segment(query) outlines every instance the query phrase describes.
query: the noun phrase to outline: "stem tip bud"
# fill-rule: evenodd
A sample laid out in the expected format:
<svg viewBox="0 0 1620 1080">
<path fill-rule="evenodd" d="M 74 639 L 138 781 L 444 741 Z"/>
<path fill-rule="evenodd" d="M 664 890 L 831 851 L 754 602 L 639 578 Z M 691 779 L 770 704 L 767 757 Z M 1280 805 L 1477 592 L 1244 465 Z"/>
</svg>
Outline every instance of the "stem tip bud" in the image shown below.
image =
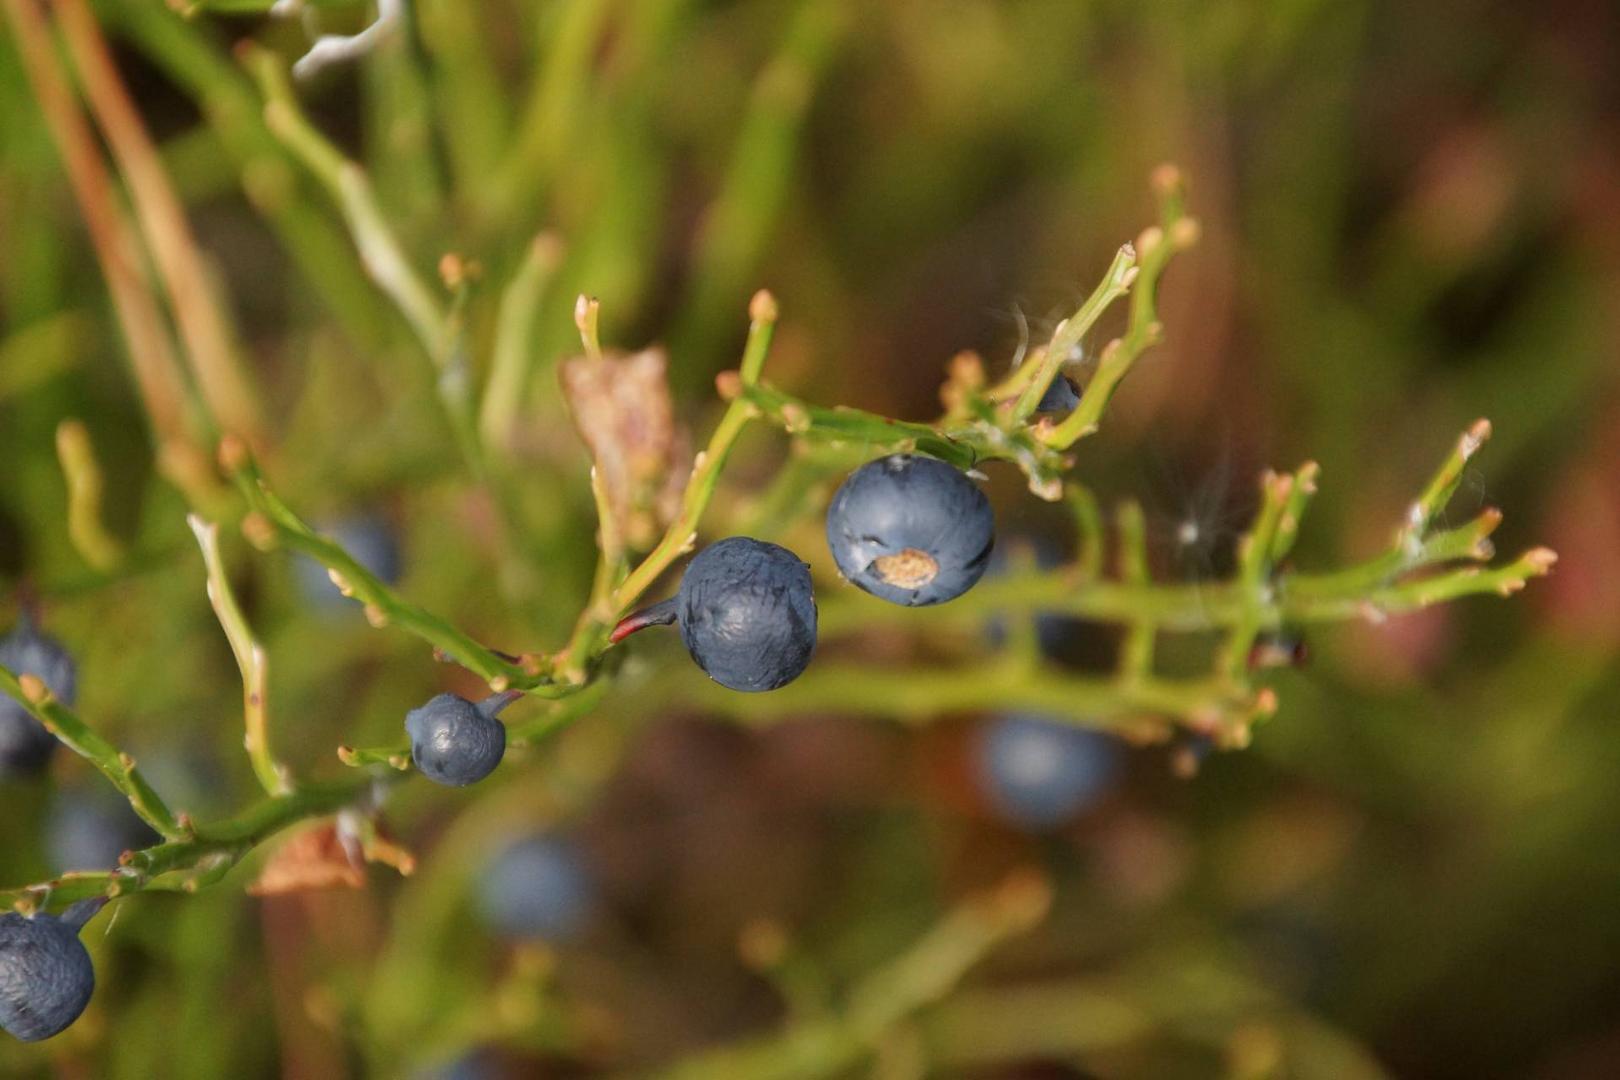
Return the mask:
<svg viewBox="0 0 1620 1080">
<path fill-rule="evenodd" d="M 751 320 L 755 322 L 775 322 L 779 316 L 779 309 L 778 304 L 771 292 L 765 289 L 760 289 L 752 297 L 749 306 L 749 315 Z"/>
</svg>

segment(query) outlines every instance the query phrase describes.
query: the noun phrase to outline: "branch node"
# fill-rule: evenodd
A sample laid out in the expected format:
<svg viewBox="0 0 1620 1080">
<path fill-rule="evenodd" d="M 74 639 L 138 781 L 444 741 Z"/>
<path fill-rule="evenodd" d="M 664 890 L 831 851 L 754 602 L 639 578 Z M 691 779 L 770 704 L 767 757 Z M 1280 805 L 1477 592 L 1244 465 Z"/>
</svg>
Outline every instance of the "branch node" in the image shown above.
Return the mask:
<svg viewBox="0 0 1620 1080">
<path fill-rule="evenodd" d="M 244 516 L 240 526 L 243 536 L 253 547 L 262 552 L 273 551 L 277 545 L 277 537 L 275 527 L 266 516 L 257 511 L 253 511 Z"/>
<path fill-rule="evenodd" d="M 54 700 L 54 696 L 43 680 L 29 672 L 18 675 L 18 683 L 24 695 L 30 703 L 41 707 Z"/>
</svg>

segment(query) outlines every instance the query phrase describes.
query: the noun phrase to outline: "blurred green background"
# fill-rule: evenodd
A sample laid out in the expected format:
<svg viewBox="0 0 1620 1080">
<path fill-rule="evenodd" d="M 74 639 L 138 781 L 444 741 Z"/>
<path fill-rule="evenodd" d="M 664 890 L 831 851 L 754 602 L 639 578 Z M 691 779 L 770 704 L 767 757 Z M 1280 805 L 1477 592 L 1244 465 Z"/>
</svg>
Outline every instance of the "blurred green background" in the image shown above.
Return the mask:
<svg viewBox="0 0 1620 1080">
<path fill-rule="evenodd" d="M 366 888 L 248 899 L 247 872 L 195 897 L 135 896 L 90 928 L 100 987 L 84 1021 L 38 1048 L 0 1038 L 0 1074 L 24 1076 L 395 1076 L 463 1061 L 480 1075 L 596 1075 L 689 1061 L 695 1076 L 793 1074 L 804 1040 L 725 1060 L 692 1056 L 814 1026 L 823 1009 L 909 948 L 969 896 L 1028 866 L 1051 881 L 1052 912 L 834 1076 L 1620 1076 L 1620 736 L 1620 366 L 1620 15 L 1605 3 L 1027 0 L 416 0 L 369 54 L 298 82 L 311 121 L 364 167 L 408 257 L 425 277 L 449 251 L 478 266 L 458 301 L 472 347 L 438 371 L 365 271 L 333 202 L 271 135 L 236 42 L 251 38 L 291 63 L 318 33 L 358 31 L 375 13 L 339 3 L 275 21 L 237 0 L 186 17 L 147 0 L 91 4 L 220 286 L 264 413 L 263 458 L 279 492 L 316 521 L 380 517 L 398 539 L 405 595 L 510 649 L 560 645 L 590 587 L 593 524 L 586 457 L 561 410 L 554 365 L 577 348 L 574 295 L 599 296 L 610 345 L 668 344 L 679 415 L 703 439 L 716 413 L 711 377 L 737 362 L 751 292 L 769 286 L 784 308 L 771 379 L 819 400 L 928 420 L 950 355 L 975 347 L 997 368 L 1085 297 L 1116 248 L 1152 216 L 1145 177 L 1163 159 L 1184 168 L 1205 237 L 1169 269 L 1160 311 L 1169 335 L 1128 380 L 1077 472 L 1106 499 L 1142 498 L 1161 576 L 1206 581 L 1225 572 L 1261 467 L 1319 460 L 1325 477 L 1296 561 L 1326 567 L 1377 550 L 1436 460 L 1476 415 L 1496 425 L 1452 510 L 1505 509 L 1502 548 L 1556 547 L 1558 572 L 1510 603 L 1480 597 L 1410 619 L 1313 632 L 1310 665 L 1275 678 L 1282 708 L 1246 751 L 1211 755 L 1193 779 L 1177 778 L 1165 746 L 1131 750 L 1124 773 L 1062 827 L 1030 834 L 1000 820 L 973 778 L 983 717 L 961 713 L 920 727 L 810 714 L 749 727 L 683 702 L 702 678 L 670 641 L 648 642 L 628 690 L 468 793 L 400 784 L 385 817 L 420 865 L 408 880 L 374 867 Z M 14 14 L 0 32 L 0 621 L 9 626 L 25 580 L 81 664 L 81 714 L 144 760 L 171 801 L 206 817 L 250 800 L 236 669 L 208 604 L 182 497 L 162 479 L 92 244 L 23 65 Z M 411 639 L 301 592 L 289 556 L 256 554 L 227 529 L 233 578 L 270 656 L 277 751 L 304 775 L 339 771 L 334 747 L 394 740 L 402 714 L 436 691 L 477 689 Z M 548 943 L 503 941 L 476 913 L 490 858 L 511 838 L 540 831 L 574 844 L 592 893 L 586 926 Z M 542 235 L 557 255 L 517 363 L 509 423 L 486 441 L 490 484 L 474 479 L 440 401 L 488 380 L 501 293 Z M 45 779 L 0 785 L 0 886 L 47 878 L 52 818 L 102 780 L 63 754 Z M 71 543 L 56 429 L 82 420 L 106 475 L 104 519 L 128 557 L 112 574 L 93 570 Z M 729 471 L 706 534 L 739 527 L 785 457 L 780 437 L 751 432 Z M 1002 537 L 1065 543 L 1060 516 L 990 469 Z M 826 565 L 814 517 L 755 525 Z M 1071 652 L 1105 669 L 1107 653 L 1083 629 Z M 900 669 L 917 644 L 876 642 Z"/>
</svg>

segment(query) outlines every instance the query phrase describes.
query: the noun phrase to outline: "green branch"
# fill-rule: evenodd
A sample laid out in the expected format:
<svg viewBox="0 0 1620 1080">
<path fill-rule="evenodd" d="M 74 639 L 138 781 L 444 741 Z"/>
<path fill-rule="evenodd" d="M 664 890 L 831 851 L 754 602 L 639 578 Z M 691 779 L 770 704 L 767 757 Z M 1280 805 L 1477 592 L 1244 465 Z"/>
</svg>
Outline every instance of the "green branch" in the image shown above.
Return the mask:
<svg viewBox="0 0 1620 1080">
<path fill-rule="evenodd" d="M 1153 180 L 1160 205 L 1160 224 L 1144 231 L 1136 242 L 1137 273 L 1132 287 L 1128 327 L 1125 336 L 1111 341 L 1102 351 L 1096 373 L 1084 390 L 1079 405 L 1066 419 L 1043 432 L 1044 441 L 1049 445 L 1063 450 L 1098 429 L 1101 417 L 1118 386 L 1144 352 L 1162 339 L 1163 331 L 1157 317 L 1157 291 L 1160 278 L 1173 255 L 1194 245 L 1200 232 L 1196 220 L 1185 215 L 1183 178 L 1175 167 L 1166 165 L 1155 172 Z"/>
<path fill-rule="evenodd" d="M 363 169 L 343 156 L 303 114 L 285 69 L 273 52 L 248 44 L 241 53 L 266 100 L 264 116 L 267 127 L 326 190 L 344 216 L 367 271 L 379 288 L 393 300 L 436 366 L 443 370 L 450 362 L 455 341 L 450 316 L 429 284 L 411 265 L 374 194 Z"/>
<path fill-rule="evenodd" d="M 107 531 L 101 519 L 102 474 L 94 452 L 88 429 L 79 420 L 64 420 L 56 428 L 56 445 L 58 457 L 68 489 L 68 533 L 70 542 L 91 567 L 103 573 L 112 573 L 123 563 L 124 549 Z"/>
<path fill-rule="evenodd" d="M 1034 367 L 1032 375 L 1013 405 L 1013 417 L 1021 422 L 1034 414 L 1039 403 L 1054 379 L 1096 321 L 1116 299 L 1126 294 L 1139 273 L 1136 264 L 1136 251 L 1132 245 L 1126 244 L 1119 249 L 1108 271 L 1093 293 L 1076 313 L 1059 324 Z"/>
<path fill-rule="evenodd" d="M 690 549 L 696 538 L 696 529 L 715 492 L 720 475 L 736 441 L 755 412 L 744 394 L 757 386 L 770 345 L 779 313 L 777 303 L 768 291 L 760 290 L 750 302 L 750 327 L 740 367 L 727 382 L 737 390 L 706 446 L 696 457 L 680 511 L 656 546 L 614 591 L 611 605 L 616 615 L 624 615 L 675 560 Z"/>
<path fill-rule="evenodd" d="M 113 745 L 83 722 L 73 711 L 56 699 L 44 682 L 34 675 L 16 673 L 0 665 L 0 692 L 16 700 L 41 724 L 66 746 L 90 762 L 127 798 L 135 812 L 163 837 L 173 840 L 189 838 L 192 834 L 190 827 L 179 820 L 141 774 L 134 759 Z"/>
<path fill-rule="evenodd" d="M 217 526 L 192 513 L 186 517 L 202 551 L 207 573 L 207 595 L 230 644 L 242 677 L 244 704 L 245 746 L 256 777 L 269 795 L 288 793 L 292 785 L 287 769 L 274 759 L 269 746 L 268 725 L 268 659 L 264 649 L 252 632 L 230 586 L 219 548 Z"/>
<path fill-rule="evenodd" d="M 1215 725 L 1241 743 L 1249 721 L 1274 709 L 1274 698 L 1249 686 L 1248 655 L 1258 634 L 1293 626 L 1354 620 L 1378 621 L 1470 595 L 1510 595 L 1551 570 L 1557 555 L 1537 547 L 1498 567 L 1480 567 L 1495 554 L 1489 539 L 1502 517 L 1492 508 L 1456 529 L 1428 531 L 1456 485 L 1462 463 L 1477 450 L 1490 425 L 1480 420 L 1459 441 L 1407 512 L 1388 550 L 1341 570 L 1307 574 L 1283 568 L 1318 480 L 1319 468 L 1311 461 L 1291 475 L 1264 474 L 1260 509 L 1238 548 L 1238 571 L 1230 581 L 1197 584 L 1157 583 L 1149 577 L 1139 508 L 1128 502 L 1117 513 L 1121 568 L 1117 581 L 1101 578 L 1102 536 L 1095 501 L 1081 488 L 1071 486 L 1070 497 L 1079 525 L 1080 545 L 1073 563 L 1049 571 L 1013 573 L 984 581 L 944 610 L 923 612 L 871 602 L 848 592 L 822 601 L 819 624 L 823 640 L 868 631 L 876 624 L 972 625 L 1037 612 L 1066 615 L 1126 627 L 1115 674 L 1087 676 L 1030 668 L 1018 658 L 916 676 L 861 665 L 819 666 L 763 703 L 750 703 L 747 720 L 818 710 L 924 719 L 941 711 L 1021 707 L 1099 726 L 1139 729 L 1144 716 L 1168 718 L 1205 732 Z M 1154 674 L 1153 655 L 1157 634 L 1226 632 L 1211 675 L 1173 680 Z M 724 699 L 704 691 L 703 701 L 721 712 L 736 713 Z"/>
<path fill-rule="evenodd" d="M 220 880 L 241 859 L 282 830 L 301 821 L 332 814 L 364 796 L 372 783 L 369 777 L 357 777 L 338 783 L 302 786 L 286 794 L 267 799 L 236 816 L 144 850 L 127 853 L 123 865 L 112 871 L 71 873 L 46 882 L 0 892 L 0 909 L 58 907 L 93 896 L 115 897 L 143 891 L 194 891 Z M 0 678 L 0 690 L 5 690 L 4 678 Z"/>
<path fill-rule="evenodd" d="M 443 654 L 487 681 L 494 692 L 515 689 L 545 697 L 562 697 L 577 689 L 553 680 L 546 658 L 531 656 L 514 661 L 486 647 L 446 621 L 403 598 L 367 570 L 340 545 L 316 533 L 270 491 L 243 443 L 228 436 L 220 446 L 220 462 L 233 479 L 252 510 L 242 524 L 249 541 L 264 551 L 281 545 L 310 557 L 328 568 L 340 590 L 365 605 L 368 620 L 378 627 L 394 625 L 425 640 Z"/>
<path fill-rule="evenodd" d="M 1046 713 L 1144 738 L 1166 737 L 1176 722 L 1241 746 L 1252 722 L 1276 709 L 1275 694 L 1251 686 L 1247 657 L 1257 634 L 1291 625 L 1386 617 L 1478 593 L 1510 594 L 1551 569 L 1556 557 L 1543 547 L 1489 568 L 1500 513 L 1492 508 L 1454 529 L 1433 528 L 1490 427 L 1480 420 L 1463 435 L 1402 517 L 1388 549 L 1351 566 L 1316 574 L 1294 571 L 1287 562 L 1318 481 L 1314 462 L 1289 475 L 1265 474 L 1260 510 L 1240 543 L 1235 577 L 1213 584 L 1160 583 L 1152 580 L 1140 506 L 1128 502 L 1117 511 L 1118 575 L 1105 578 L 1103 516 L 1089 491 L 1066 478 L 1071 443 L 1094 430 L 1112 394 L 1142 352 L 1161 337 L 1155 307 L 1158 281 L 1173 254 L 1195 242 L 1198 227 L 1183 214 L 1180 176 L 1168 168 L 1156 175 L 1161 222 L 1119 252 L 1102 283 L 1054 335 L 1042 356 L 986 390 L 982 363 L 968 356 L 953 364 L 947 417 L 931 425 L 902 421 L 858 410 L 810 405 L 762 381 L 778 314 L 776 301 L 764 290 L 752 298 L 748 339 L 738 368 L 717 380 L 727 407 L 693 466 L 679 511 L 651 551 L 632 568 L 601 488 L 595 484 L 601 555 L 593 588 L 566 647 L 553 655 L 500 653 L 396 593 L 337 544 L 314 531 L 270 490 L 242 440 L 227 435 L 218 456 L 248 505 L 242 532 L 259 549 L 287 548 L 320 562 L 375 626 L 397 625 L 485 680 L 492 689 L 555 699 L 541 715 L 509 728 L 513 746 L 540 742 L 592 712 L 617 681 L 606 632 L 692 547 L 738 437 L 755 420 L 781 428 L 796 440 L 794 463 L 756 508 L 782 520 L 803 511 L 821 478 L 843 470 L 854 456 L 918 450 L 970 469 L 989 459 L 1013 462 L 1043 498 L 1068 497 L 1080 538 L 1072 563 L 1043 573 L 1026 567 L 982 583 L 944 610 L 917 611 L 873 602 L 848 590 L 823 602 L 820 623 L 824 639 L 927 618 L 936 630 L 1041 610 L 1125 627 L 1116 669 L 1082 676 L 1043 663 L 1026 627 L 1003 655 L 946 669 L 904 670 L 851 662 L 823 662 L 772 695 L 738 695 L 691 674 L 691 698 L 717 712 L 752 724 L 812 712 L 885 716 L 913 722 L 964 710 L 1017 709 Z M 39 678 L 0 670 L 0 688 L 106 775 L 165 842 L 127 855 L 122 866 L 0 893 L 0 901 L 26 907 L 147 889 L 194 889 L 218 880 L 253 849 L 290 824 L 336 811 L 362 798 L 379 777 L 369 770 L 334 784 L 296 785 L 269 750 L 266 659 L 229 587 L 214 526 L 193 516 L 213 605 L 242 671 L 247 748 L 256 776 L 272 797 L 207 829 L 175 817 L 128 758 L 53 699 Z M 765 1047 L 700 1060 L 722 1076 L 760 1061 L 797 1062 L 812 1072 L 852 1067 L 909 1014 L 946 991 L 997 941 L 1039 917 L 1036 906 L 969 905 L 854 993 L 840 1014 L 805 1021 Z M 457 359 L 464 292 L 449 312 L 410 269 L 359 173 L 298 114 L 280 66 L 262 54 L 251 55 L 270 100 L 266 122 L 343 205 L 364 257 L 445 372 Z M 509 422 L 534 306 L 555 253 L 538 243 L 503 299 L 499 323 L 503 396 L 486 402 L 492 438 Z M 1129 293 L 1130 311 L 1125 335 L 1109 344 L 1076 412 L 1059 423 L 1027 421 L 1064 360 L 1112 301 Z M 1209 671 L 1174 677 L 1155 669 L 1160 634 L 1212 632 L 1225 633 Z M 339 748 L 347 765 L 409 769 L 410 747 Z M 595 304 L 585 299 L 576 314 L 587 356 L 601 356 Z M 95 487 L 71 444 L 63 456 L 86 502 Z"/>
</svg>

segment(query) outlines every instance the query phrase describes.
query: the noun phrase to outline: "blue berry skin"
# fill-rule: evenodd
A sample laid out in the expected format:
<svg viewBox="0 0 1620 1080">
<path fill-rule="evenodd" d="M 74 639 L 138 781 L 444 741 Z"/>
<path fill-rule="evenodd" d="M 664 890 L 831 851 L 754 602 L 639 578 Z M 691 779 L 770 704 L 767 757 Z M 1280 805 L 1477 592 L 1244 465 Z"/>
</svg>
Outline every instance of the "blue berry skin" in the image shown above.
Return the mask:
<svg viewBox="0 0 1620 1080">
<path fill-rule="evenodd" d="M 1061 662 L 1082 625 L 1081 621 L 1068 616 L 1039 610 L 1033 617 L 1039 646 L 1043 656 Z M 1033 549 L 1035 569 L 1042 571 L 1054 571 L 1065 564 L 1060 550 L 1042 537 L 1015 538 L 1013 548 L 1021 541 Z M 1011 624 L 1007 615 L 999 610 L 986 619 L 985 627 L 987 643 L 994 649 L 1006 645 Z M 1013 558 L 1008 552 L 1008 545 L 998 545 L 984 576 L 995 579 L 1012 573 Z"/>
<path fill-rule="evenodd" d="M 977 752 L 977 774 L 983 792 L 999 816 L 1015 826 L 1039 831 L 1061 825 L 1101 799 L 1117 782 L 1125 762 L 1122 747 L 1116 737 L 1065 723 L 1020 714 L 999 718 L 980 730 Z"/>
<path fill-rule="evenodd" d="M 509 699 L 499 694 L 478 705 L 456 695 L 445 693 L 406 714 L 405 727 L 412 743 L 412 758 L 419 771 L 430 780 L 446 786 L 466 786 L 486 777 L 500 764 L 506 748 L 506 728 L 493 714 Z"/>
<path fill-rule="evenodd" d="M 40 678 L 60 702 L 71 706 L 76 696 L 76 666 L 61 643 L 38 631 L 26 617 L 0 643 L 0 663 L 16 675 L 30 674 Z M 0 694 L 0 780 L 36 774 L 44 770 L 58 741 L 16 701 Z"/>
<path fill-rule="evenodd" d="M 401 574 L 402 560 L 394 529 L 386 519 L 378 516 L 354 516 L 322 525 L 317 531 L 342 547 L 364 568 L 386 584 L 396 584 Z M 300 555 L 295 562 L 295 576 L 299 591 L 308 602 L 326 610 L 342 609 L 349 602 L 331 580 L 327 568 L 316 560 Z"/>
<path fill-rule="evenodd" d="M 676 615 L 683 641 L 693 659 L 713 680 L 733 690 L 752 692 L 774 690 L 797 678 L 811 661 L 817 638 L 817 611 L 808 567 L 795 553 L 777 545 L 744 537 L 731 537 L 707 546 L 688 565 L 676 598 Z"/>
<path fill-rule="evenodd" d="M 1060 371 L 1055 376 L 1036 407 L 1036 413 L 1071 413 L 1079 404 L 1080 396 L 1075 384 L 1068 376 Z"/>
<path fill-rule="evenodd" d="M 994 544 L 994 517 L 987 498 L 963 472 L 942 461 L 922 456 L 894 455 L 867 463 L 847 478 L 830 503 L 826 518 L 827 538 L 833 556 L 843 577 L 872 595 L 906 607 L 939 604 L 962 595 L 980 579 L 988 564 Z"/>
<path fill-rule="evenodd" d="M 503 849 L 490 861 L 481 878 L 477 906 L 485 925 L 498 936 L 520 940 L 535 939 L 561 941 L 577 936 L 588 921 L 595 899 L 591 880 L 573 845 L 556 837 L 536 836 L 518 841 Z"/>
<path fill-rule="evenodd" d="M 481 1052 L 474 1051 L 457 1058 L 419 1069 L 410 1074 L 412 1080 L 498 1080 L 500 1073 L 488 1057 Z"/>
<path fill-rule="evenodd" d="M 43 913 L 28 917 L 11 911 L 0 916 L 0 1027 L 25 1043 L 46 1040 L 66 1029 L 79 1017 L 93 994 L 95 978 L 91 959 L 78 937 L 78 926 L 72 921 Z"/>
<path fill-rule="evenodd" d="M 60 791 L 52 801 L 45 824 L 44 847 L 53 872 L 110 870 L 116 868 L 124 852 L 143 849 L 159 842 L 160 836 L 137 816 L 127 802 L 114 797 L 86 791 Z"/>
</svg>

